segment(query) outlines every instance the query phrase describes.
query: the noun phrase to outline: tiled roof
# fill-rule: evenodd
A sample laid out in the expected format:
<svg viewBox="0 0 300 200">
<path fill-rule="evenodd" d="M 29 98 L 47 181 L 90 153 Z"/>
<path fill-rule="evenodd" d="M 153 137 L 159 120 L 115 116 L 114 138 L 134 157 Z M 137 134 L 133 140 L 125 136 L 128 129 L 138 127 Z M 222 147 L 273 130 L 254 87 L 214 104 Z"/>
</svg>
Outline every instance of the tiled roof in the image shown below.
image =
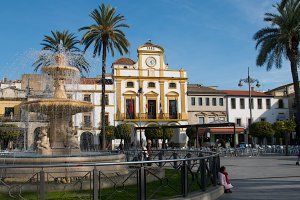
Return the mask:
<svg viewBox="0 0 300 200">
<path fill-rule="evenodd" d="M 189 84 L 187 88 L 188 95 L 189 94 L 224 94 L 226 93 L 221 90 L 217 90 L 209 87 L 207 87 L 197 84 Z"/>
<path fill-rule="evenodd" d="M 132 59 L 123 57 L 121 58 L 120 58 L 113 63 L 113 64 L 122 65 L 134 65 L 135 64 L 135 60 L 134 62 Z"/>
<path fill-rule="evenodd" d="M 80 84 L 100 84 L 101 82 L 101 78 L 80 78 Z"/>
<path fill-rule="evenodd" d="M 275 88 L 268 90 L 266 93 L 272 92 L 278 90 L 283 89 L 289 86 L 293 85 L 293 83 L 289 83 L 291 84 L 287 84 L 280 86 L 279 86 Z"/>
<path fill-rule="evenodd" d="M 229 96 L 249 96 L 249 91 L 247 90 L 222 90 Z M 272 95 L 267 94 L 260 92 L 255 91 L 251 91 L 251 95 L 253 96 L 260 97 L 272 97 Z"/>
<path fill-rule="evenodd" d="M 103 79 L 100 78 L 80 78 L 80 84 L 88 84 L 86 85 L 91 84 L 101 84 L 101 80 Z M 106 79 L 106 84 L 110 84 L 109 85 L 113 84 L 113 80 L 110 78 L 108 79 Z"/>
</svg>

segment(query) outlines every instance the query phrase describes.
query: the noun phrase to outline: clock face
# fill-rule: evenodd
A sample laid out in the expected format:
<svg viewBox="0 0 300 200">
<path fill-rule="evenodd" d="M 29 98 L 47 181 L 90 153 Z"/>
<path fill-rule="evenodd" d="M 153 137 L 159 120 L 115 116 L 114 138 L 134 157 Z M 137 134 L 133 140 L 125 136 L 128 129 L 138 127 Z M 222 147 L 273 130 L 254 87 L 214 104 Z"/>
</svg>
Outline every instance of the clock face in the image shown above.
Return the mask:
<svg viewBox="0 0 300 200">
<path fill-rule="evenodd" d="M 156 62 L 155 58 L 153 57 L 148 57 L 146 60 L 146 64 L 150 67 L 151 67 L 155 66 Z"/>
</svg>

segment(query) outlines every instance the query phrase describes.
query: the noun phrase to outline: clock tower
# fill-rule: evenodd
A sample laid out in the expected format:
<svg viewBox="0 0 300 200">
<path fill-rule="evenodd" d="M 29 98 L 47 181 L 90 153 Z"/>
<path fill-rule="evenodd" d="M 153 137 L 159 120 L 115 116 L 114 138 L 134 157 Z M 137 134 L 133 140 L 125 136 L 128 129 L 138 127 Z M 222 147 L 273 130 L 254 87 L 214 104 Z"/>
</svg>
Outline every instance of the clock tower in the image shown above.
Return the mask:
<svg viewBox="0 0 300 200">
<path fill-rule="evenodd" d="M 166 69 L 166 67 L 164 61 L 164 49 L 161 47 L 148 42 L 138 48 L 137 53 L 138 51 L 138 68 L 142 70 L 146 70 L 151 69 L 152 71 L 155 70 L 162 70 Z"/>
</svg>

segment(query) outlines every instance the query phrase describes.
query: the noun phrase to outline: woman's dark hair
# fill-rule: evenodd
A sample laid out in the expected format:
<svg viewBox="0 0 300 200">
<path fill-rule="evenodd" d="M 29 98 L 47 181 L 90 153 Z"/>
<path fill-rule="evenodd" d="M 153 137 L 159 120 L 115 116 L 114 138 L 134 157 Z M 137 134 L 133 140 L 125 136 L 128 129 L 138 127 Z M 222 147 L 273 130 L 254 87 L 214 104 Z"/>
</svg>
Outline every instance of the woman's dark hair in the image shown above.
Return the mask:
<svg viewBox="0 0 300 200">
<path fill-rule="evenodd" d="M 220 172 L 225 172 L 223 171 L 227 168 L 225 166 L 221 166 L 220 168 Z"/>
</svg>

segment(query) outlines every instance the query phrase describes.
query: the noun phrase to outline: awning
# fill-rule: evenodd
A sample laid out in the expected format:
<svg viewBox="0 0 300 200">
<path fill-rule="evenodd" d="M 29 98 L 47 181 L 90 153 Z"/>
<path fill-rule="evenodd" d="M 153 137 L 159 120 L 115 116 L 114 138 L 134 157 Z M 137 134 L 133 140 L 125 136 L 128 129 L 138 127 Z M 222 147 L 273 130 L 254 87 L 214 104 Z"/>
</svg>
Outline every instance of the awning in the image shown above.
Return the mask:
<svg viewBox="0 0 300 200">
<path fill-rule="evenodd" d="M 198 133 L 199 135 L 203 135 L 209 132 L 211 134 L 234 134 L 234 127 L 216 127 L 212 128 L 200 128 L 198 129 Z M 235 133 L 238 134 L 244 134 L 244 128 L 242 127 L 236 127 L 235 129 Z"/>
</svg>

